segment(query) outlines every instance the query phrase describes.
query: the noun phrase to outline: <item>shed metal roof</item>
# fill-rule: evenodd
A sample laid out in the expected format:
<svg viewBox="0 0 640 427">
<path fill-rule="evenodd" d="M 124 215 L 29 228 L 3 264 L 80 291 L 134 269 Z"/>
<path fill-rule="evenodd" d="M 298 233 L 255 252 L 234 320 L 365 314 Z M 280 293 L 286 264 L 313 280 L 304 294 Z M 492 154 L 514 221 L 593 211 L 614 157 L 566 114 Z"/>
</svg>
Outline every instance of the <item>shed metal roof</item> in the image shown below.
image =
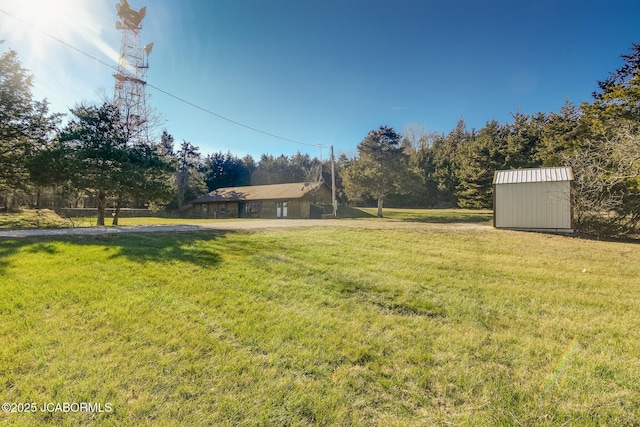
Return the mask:
<svg viewBox="0 0 640 427">
<path fill-rule="evenodd" d="M 323 181 L 318 182 L 263 185 L 235 187 L 220 188 L 191 202 L 192 203 L 230 202 L 237 201 L 250 201 L 267 200 L 296 199 L 300 198 L 323 185 Z"/>
<path fill-rule="evenodd" d="M 573 181 L 574 179 L 571 167 L 555 167 L 553 168 L 519 169 L 511 170 L 500 170 L 494 172 L 493 185 L 500 184 L 529 183 L 544 182 Z"/>
</svg>

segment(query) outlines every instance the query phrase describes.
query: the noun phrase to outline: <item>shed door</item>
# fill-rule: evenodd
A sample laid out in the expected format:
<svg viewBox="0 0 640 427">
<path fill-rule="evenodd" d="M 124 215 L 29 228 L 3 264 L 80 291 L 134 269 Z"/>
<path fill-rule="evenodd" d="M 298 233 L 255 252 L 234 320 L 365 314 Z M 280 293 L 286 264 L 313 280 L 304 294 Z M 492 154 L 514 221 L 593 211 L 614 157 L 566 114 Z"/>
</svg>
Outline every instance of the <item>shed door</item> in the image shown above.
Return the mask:
<svg viewBox="0 0 640 427">
<path fill-rule="evenodd" d="M 286 202 L 277 202 L 277 208 L 276 217 L 279 218 L 286 218 L 288 214 L 288 202 L 284 201 Z"/>
</svg>

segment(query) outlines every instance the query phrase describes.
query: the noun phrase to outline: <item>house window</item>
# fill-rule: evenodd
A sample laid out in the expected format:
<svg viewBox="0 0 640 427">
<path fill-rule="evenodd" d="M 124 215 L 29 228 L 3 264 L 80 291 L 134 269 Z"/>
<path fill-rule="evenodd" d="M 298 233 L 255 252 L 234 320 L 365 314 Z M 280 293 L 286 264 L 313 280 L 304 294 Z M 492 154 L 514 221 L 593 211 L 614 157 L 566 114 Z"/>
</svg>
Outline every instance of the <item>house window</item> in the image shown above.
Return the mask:
<svg viewBox="0 0 640 427">
<path fill-rule="evenodd" d="M 288 204 L 287 200 L 282 202 L 277 202 L 276 217 L 279 218 L 286 218 L 288 215 Z"/>
<path fill-rule="evenodd" d="M 251 214 L 256 214 L 261 212 L 261 202 L 249 202 L 247 203 L 246 204 L 246 213 Z"/>
</svg>

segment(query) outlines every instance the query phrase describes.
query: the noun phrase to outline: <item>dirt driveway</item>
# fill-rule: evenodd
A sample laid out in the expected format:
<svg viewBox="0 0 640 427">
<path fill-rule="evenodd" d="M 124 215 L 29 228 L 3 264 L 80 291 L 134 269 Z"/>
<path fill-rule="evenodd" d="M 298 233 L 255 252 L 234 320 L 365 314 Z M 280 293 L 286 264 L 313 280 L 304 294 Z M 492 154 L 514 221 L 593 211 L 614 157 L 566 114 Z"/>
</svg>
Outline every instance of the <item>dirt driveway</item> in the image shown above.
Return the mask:
<svg viewBox="0 0 640 427">
<path fill-rule="evenodd" d="M 169 225 L 88 227 L 55 229 L 15 230 L 0 230 L 0 239 L 41 236 L 104 235 L 126 233 L 173 232 L 211 231 L 220 230 L 256 230 L 260 229 L 341 226 L 339 227 L 362 228 L 429 229 L 439 228 L 456 229 L 481 229 L 492 230 L 490 226 L 481 224 L 465 223 L 456 223 L 450 224 L 410 222 L 387 220 L 324 219 L 320 220 L 306 219 L 270 219 L 264 220 L 213 221 L 208 223 L 189 224 L 187 219 L 184 224 Z"/>
</svg>

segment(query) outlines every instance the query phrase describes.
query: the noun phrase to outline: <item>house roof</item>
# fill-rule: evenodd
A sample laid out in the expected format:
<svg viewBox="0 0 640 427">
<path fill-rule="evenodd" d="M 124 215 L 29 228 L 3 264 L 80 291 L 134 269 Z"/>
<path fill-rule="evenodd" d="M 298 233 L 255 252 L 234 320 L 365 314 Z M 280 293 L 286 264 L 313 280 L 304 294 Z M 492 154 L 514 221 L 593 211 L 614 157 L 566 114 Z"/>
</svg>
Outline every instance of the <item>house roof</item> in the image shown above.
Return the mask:
<svg viewBox="0 0 640 427">
<path fill-rule="evenodd" d="M 540 182 L 547 182 L 570 181 L 574 181 L 573 173 L 571 167 L 556 167 L 552 168 L 521 169 L 511 170 L 501 170 L 495 171 L 494 175 L 493 184 L 535 183 Z"/>
<path fill-rule="evenodd" d="M 234 187 L 220 188 L 191 202 L 194 204 L 200 203 L 223 202 L 247 201 L 293 199 L 297 199 L 322 186 L 325 182 L 319 181 L 320 182 L 264 185 Z"/>
</svg>

